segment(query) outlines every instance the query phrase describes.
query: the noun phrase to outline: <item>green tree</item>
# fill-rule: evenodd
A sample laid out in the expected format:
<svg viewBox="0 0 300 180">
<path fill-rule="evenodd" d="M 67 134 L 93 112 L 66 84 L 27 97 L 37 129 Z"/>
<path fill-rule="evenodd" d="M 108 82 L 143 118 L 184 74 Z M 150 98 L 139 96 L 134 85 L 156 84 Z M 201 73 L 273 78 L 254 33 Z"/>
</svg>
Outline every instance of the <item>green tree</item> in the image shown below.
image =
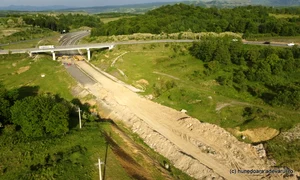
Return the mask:
<svg viewBox="0 0 300 180">
<path fill-rule="evenodd" d="M 282 72 L 283 66 L 283 64 L 281 60 L 278 56 L 279 55 L 272 53 L 274 54 L 269 55 L 266 59 L 266 62 L 270 65 L 272 73 L 272 74 L 277 75 L 278 75 Z"/>
<path fill-rule="evenodd" d="M 70 109 L 67 104 L 59 99 L 52 95 L 46 94 L 48 95 L 39 95 L 35 97 L 27 97 L 19 101 L 17 101 L 11 109 L 12 121 L 15 124 L 20 126 L 22 131 L 26 136 L 31 137 L 41 137 L 47 135 L 51 135 L 53 136 L 65 134 L 68 130 L 68 124 Z"/>
<path fill-rule="evenodd" d="M 14 104 L 14 102 L 17 98 L 18 94 L 16 90 L 14 90 L 8 91 L 1 83 L 0 86 L 0 126 L 2 126 L 10 122 L 11 115 L 10 111 L 10 107 Z"/>
<path fill-rule="evenodd" d="M 231 86 L 233 81 L 233 77 L 232 74 L 227 74 L 225 75 L 219 76 L 216 80 L 222 85 L 227 86 Z"/>
<path fill-rule="evenodd" d="M 228 65 L 231 63 L 230 56 L 230 54 L 227 47 L 226 46 L 222 44 L 218 44 L 218 46 L 217 46 L 215 51 L 213 55 L 213 59 L 216 61 L 220 62 L 221 64 Z"/>
<path fill-rule="evenodd" d="M 48 118 L 45 123 L 46 131 L 46 133 L 50 134 L 55 136 L 64 134 L 68 132 L 69 131 L 68 126 L 69 115 L 69 111 L 68 107 L 64 104 L 60 103 L 58 103 L 54 105 L 49 114 Z"/>
</svg>

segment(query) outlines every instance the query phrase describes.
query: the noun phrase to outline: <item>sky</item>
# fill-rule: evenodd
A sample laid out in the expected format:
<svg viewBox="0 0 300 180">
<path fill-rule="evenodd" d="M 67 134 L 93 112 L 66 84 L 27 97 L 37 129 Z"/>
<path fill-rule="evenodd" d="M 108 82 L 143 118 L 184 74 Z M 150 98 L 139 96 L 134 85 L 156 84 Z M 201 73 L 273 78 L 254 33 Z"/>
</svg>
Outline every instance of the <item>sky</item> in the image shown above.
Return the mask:
<svg viewBox="0 0 300 180">
<path fill-rule="evenodd" d="M 0 6 L 4 7 L 5 6 L 15 5 L 22 6 L 20 5 L 31 6 L 44 6 L 61 5 L 73 7 L 87 7 L 98 6 L 115 5 L 134 4 L 146 3 L 153 2 L 173 2 L 177 0 L 0 0 L 1 1 Z"/>
</svg>

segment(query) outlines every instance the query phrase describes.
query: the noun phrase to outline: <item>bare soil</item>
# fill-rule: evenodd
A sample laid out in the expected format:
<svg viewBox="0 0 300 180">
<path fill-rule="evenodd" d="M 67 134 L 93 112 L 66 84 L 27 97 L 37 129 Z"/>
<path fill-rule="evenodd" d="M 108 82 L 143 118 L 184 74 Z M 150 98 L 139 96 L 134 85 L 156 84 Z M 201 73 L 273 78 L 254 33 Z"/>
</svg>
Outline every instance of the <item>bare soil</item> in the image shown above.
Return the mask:
<svg viewBox="0 0 300 180">
<path fill-rule="evenodd" d="M 26 67 L 22 67 L 18 69 L 17 74 L 20 74 L 25 72 L 29 70 L 30 68 L 30 66 L 24 66 Z"/>
<path fill-rule="evenodd" d="M 231 132 L 237 136 L 241 136 L 241 135 L 245 137 L 246 138 L 248 138 L 251 142 L 255 143 L 267 141 L 274 138 L 275 137 L 280 133 L 278 130 L 267 127 L 262 127 L 264 128 L 248 129 L 244 131 L 240 131 L 237 129 L 232 129 L 232 131 Z"/>
</svg>

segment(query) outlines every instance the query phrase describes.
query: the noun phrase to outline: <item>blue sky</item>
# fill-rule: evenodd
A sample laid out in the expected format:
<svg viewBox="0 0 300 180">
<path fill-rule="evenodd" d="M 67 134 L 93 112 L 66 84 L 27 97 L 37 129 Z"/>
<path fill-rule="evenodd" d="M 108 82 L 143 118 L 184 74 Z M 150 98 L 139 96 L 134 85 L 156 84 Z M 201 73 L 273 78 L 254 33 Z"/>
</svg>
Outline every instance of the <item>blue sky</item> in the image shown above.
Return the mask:
<svg viewBox="0 0 300 180">
<path fill-rule="evenodd" d="M 173 2 L 178 0 L 1 0 L 0 6 L 18 5 L 39 6 L 59 5 L 71 6 L 82 7 L 101 6 L 111 5 L 115 5 L 134 4 L 144 3 L 155 2 Z"/>
</svg>

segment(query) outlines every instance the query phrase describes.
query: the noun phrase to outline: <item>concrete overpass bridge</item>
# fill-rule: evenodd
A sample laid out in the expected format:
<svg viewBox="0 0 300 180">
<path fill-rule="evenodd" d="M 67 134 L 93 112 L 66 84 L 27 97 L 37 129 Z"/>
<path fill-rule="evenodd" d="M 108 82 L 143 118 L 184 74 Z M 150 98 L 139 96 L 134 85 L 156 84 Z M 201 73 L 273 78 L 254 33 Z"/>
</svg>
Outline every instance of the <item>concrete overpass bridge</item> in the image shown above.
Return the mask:
<svg viewBox="0 0 300 180">
<path fill-rule="evenodd" d="M 91 58 L 91 54 L 90 50 L 93 49 L 109 49 L 109 50 L 114 48 L 114 46 L 118 45 L 143 44 L 154 43 L 183 42 L 192 42 L 195 40 L 173 40 L 169 39 L 167 40 L 159 40 L 139 41 L 134 41 L 116 42 L 106 43 L 90 44 L 72 45 L 56 46 L 52 48 L 45 48 L 41 49 L 37 48 L 17 49 L 4 50 L 0 50 L 0 54 L 11 54 L 24 53 L 28 53 L 31 57 L 33 54 L 42 53 L 52 53 L 52 56 L 53 60 L 56 60 L 56 53 L 61 52 L 71 51 L 78 50 L 87 50 L 87 59 L 90 60 Z"/>
<path fill-rule="evenodd" d="M 171 42 L 184 43 L 193 42 L 196 40 L 173 40 L 170 39 L 166 40 L 159 40 L 141 41 L 137 41 L 117 42 L 107 43 L 89 44 L 75 45 L 57 46 L 53 48 L 43 49 L 36 48 L 20 49 L 0 50 L 0 54 L 8 54 L 23 53 L 27 53 L 30 55 L 38 53 L 43 53 L 48 52 L 52 53 L 53 60 L 57 59 L 56 58 L 56 52 L 70 51 L 77 50 L 87 50 L 87 58 L 89 61 L 91 57 L 91 53 L 90 50 L 93 49 L 112 49 L 117 45 L 122 45 L 129 44 L 127 45 L 134 44 L 138 44 L 159 43 L 173 43 Z M 245 41 L 244 44 L 260 45 L 265 46 L 287 47 L 292 48 L 282 43 L 278 43 L 264 44 L 264 42 Z"/>
<path fill-rule="evenodd" d="M 34 54 L 40 53 L 44 53 L 48 52 L 52 53 L 52 56 L 53 60 L 56 60 L 56 52 L 68 51 L 79 50 L 87 50 L 87 59 L 90 60 L 91 58 L 91 54 L 90 50 L 93 49 L 109 49 L 109 50 L 114 48 L 114 44 L 91 44 L 87 45 L 81 45 L 63 46 L 58 46 L 53 48 L 37 49 L 38 48 L 32 49 L 28 49 L 27 51 L 31 57 Z"/>
</svg>

